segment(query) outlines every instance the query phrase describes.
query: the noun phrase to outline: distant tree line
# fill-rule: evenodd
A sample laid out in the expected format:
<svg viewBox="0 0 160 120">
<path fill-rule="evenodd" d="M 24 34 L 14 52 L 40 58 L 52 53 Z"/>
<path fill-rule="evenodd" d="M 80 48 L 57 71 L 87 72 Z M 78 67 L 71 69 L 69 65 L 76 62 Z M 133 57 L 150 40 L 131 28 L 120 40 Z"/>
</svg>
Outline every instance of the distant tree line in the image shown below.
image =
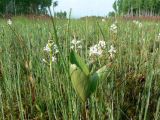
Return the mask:
<svg viewBox="0 0 160 120">
<path fill-rule="evenodd" d="M 99 16 L 86 16 L 82 17 L 79 19 L 84 20 L 89 19 L 87 20 L 91 19 L 89 20 L 95 20 L 99 19 L 100 20 L 105 19 L 105 17 Z"/>
<path fill-rule="evenodd" d="M 160 0 L 116 0 L 113 5 L 113 7 L 116 13 L 120 14 L 121 15 L 127 15 L 127 14 L 135 16 L 134 15 L 160 15 Z"/>
<path fill-rule="evenodd" d="M 0 0 L 0 13 L 3 14 L 15 14 L 13 15 L 22 14 L 47 14 L 47 7 L 50 6 L 51 6 L 52 2 L 52 0 Z M 54 5 L 57 5 L 57 3 L 54 3 Z"/>
<path fill-rule="evenodd" d="M 62 11 L 58 12 L 55 12 L 54 16 L 58 18 L 62 18 L 63 19 L 67 18 L 67 12 L 65 10 L 64 12 Z"/>
</svg>

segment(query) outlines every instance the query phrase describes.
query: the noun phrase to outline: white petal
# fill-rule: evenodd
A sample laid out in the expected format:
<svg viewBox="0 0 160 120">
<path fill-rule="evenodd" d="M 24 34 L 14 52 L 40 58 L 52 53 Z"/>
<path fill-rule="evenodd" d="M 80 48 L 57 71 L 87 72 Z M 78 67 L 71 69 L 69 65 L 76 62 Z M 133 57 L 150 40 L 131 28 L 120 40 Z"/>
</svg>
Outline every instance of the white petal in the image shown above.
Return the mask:
<svg viewBox="0 0 160 120">
<path fill-rule="evenodd" d="M 56 57 L 54 56 L 52 56 L 52 62 L 55 62 L 56 61 Z"/>
<path fill-rule="evenodd" d="M 8 19 L 7 24 L 9 25 L 13 24 L 12 23 L 11 19 Z"/>
<path fill-rule="evenodd" d="M 76 48 L 82 49 L 82 45 L 80 45 Z"/>
<path fill-rule="evenodd" d="M 73 49 L 74 49 L 74 48 L 73 44 L 70 48 Z"/>
</svg>

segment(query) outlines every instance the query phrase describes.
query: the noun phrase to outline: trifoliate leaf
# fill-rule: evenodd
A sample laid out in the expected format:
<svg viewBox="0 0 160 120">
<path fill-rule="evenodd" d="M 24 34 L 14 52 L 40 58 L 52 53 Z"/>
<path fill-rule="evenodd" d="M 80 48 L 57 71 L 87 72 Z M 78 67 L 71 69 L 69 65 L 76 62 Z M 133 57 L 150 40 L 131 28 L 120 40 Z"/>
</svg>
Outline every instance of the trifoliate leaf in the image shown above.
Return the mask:
<svg viewBox="0 0 160 120">
<path fill-rule="evenodd" d="M 71 64 L 74 64 L 81 69 L 81 72 L 82 70 L 85 75 L 89 75 L 89 69 L 85 63 L 82 59 L 75 51 L 71 51 L 70 56 L 70 60 Z"/>
<path fill-rule="evenodd" d="M 83 101 L 87 101 L 86 100 L 90 95 L 91 94 L 90 90 L 91 84 L 89 78 L 90 77 L 85 74 L 84 73 L 81 69 L 74 64 L 71 64 L 70 67 L 71 80 L 74 88 L 77 93 L 81 98 Z"/>
</svg>

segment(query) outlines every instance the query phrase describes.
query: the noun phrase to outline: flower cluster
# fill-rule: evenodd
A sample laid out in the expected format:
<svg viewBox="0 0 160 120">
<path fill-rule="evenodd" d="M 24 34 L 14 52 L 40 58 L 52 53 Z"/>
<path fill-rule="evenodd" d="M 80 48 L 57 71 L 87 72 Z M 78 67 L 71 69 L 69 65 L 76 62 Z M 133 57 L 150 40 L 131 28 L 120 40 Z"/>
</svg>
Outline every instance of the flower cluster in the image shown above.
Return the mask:
<svg viewBox="0 0 160 120">
<path fill-rule="evenodd" d="M 95 45 L 90 47 L 89 54 L 89 56 L 101 56 L 103 52 L 103 51 L 106 47 L 106 45 L 105 41 L 101 40 L 100 42 L 99 40 L 99 43 Z"/>
<path fill-rule="evenodd" d="M 56 44 L 53 43 L 55 42 L 49 41 L 48 42 L 44 48 L 43 50 L 47 52 L 51 52 L 52 51 L 56 54 L 59 52 L 58 47 Z"/>
<path fill-rule="evenodd" d="M 103 22 L 107 21 L 103 18 L 102 21 Z"/>
<path fill-rule="evenodd" d="M 55 43 L 54 45 L 54 42 L 51 40 L 49 40 L 45 47 L 42 49 L 46 52 L 47 52 L 50 58 L 51 61 L 52 59 L 52 62 L 56 62 L 57 59 L 55 55 L 59 52 L 58 47 Z M 43 59 L 43 62 L 47 62 L 47 60 L 45 59 Z"/>
<path fill-rule="evenodd" d="M 12 23 L 11 19 L 8 19 L 7 23 L 8 25 L 12 25 Z"/>
<path fill-rule="evenodd" d="M 116 52 L 116 50 L 112 44 L 110 47 L 110 50 L 108 52 L 110 56 L 110 59 L 113 59 L 114 55 Z"/>
<path fill-rule="evenodd" d="M 74 38 L 71 42 L 71 49 L 74 49 L 76 52 L 78 49 L 82 49 L 81 41 L 76 39 L 76 37 L 74 37 Z"/>
<path fill-rule="evenodd" d="M 133 23 L 136 24 L 140 29 L 142 27 L 142 23 L 138 21 L 134 20 L 133 19 Z"/>
<path fill-rule="evenodd" d="M 110 31 L 116 34 L 117 32 L 117 26 L 114 22 L 110 27 Z"/>
</svg>

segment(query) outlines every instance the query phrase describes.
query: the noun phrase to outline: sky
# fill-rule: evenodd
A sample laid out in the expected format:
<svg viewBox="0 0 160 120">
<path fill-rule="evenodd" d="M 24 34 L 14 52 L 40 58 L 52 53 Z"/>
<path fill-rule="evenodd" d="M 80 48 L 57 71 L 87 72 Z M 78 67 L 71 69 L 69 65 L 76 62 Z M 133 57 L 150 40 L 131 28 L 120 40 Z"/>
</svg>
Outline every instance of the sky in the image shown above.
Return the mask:
<svg viewBox="0 0 160 120">
<path fill-rule="evenodd" d="M 105 16 L 109 13 L 107 12 L 113 11 L 113 10 L 112 6 L 115 0 L 56 0 L 58 1 L 58 5 L 55 9 L 55 11 L 66 11 L 68 13 L 72 8 L 71 17 L 76 18 L 82 17 L 85 16 L 90 16 L 94 15 L 99 16 Z"/>
</svg>

